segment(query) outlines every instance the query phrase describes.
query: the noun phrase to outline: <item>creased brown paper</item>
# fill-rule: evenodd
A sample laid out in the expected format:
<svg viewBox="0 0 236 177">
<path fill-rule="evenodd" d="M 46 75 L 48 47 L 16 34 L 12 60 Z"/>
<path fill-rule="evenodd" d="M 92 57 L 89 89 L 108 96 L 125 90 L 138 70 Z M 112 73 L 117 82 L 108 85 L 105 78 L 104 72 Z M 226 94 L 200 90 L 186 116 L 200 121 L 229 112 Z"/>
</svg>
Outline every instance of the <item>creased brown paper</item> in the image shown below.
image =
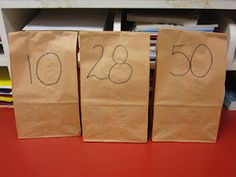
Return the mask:
<svg viewBox="0 0 236 177">
<path fill-rule="evenodd" d="M 84 141 L 126 142 L 147 142 L 148 109 L 149 79 L 149 70 L 150 66 L 149 61 L 149 34 L 143 33 L 121 32 L 80 32 L 81 86 L 81 107 L 82 115 L 83 135 Z"/>
<path fill-rule="evenodd" d="M 224 92 L 224 86 L 226 67 L 226 35 L 223 34 L 173 30 L 161 30 L 158 37 L 158 57 L 156 65 L 155 103 L 154 104 L 154 115 L 152 139 L 154 141 L 205 142 L 215 142 L 217 137 L 217 133 L 219 125 Z"/>
<path fill-rule="evenodd" d="M 12 80 L 13 82 L 13 92 L 14 104 L 17 128 L 19 138 L 53 137 L 71 136 L 80 135 L 80 123 L 79 116 L 78 93 L 77 68 L 76 58 L 77 32 L 47 31 L 27 31 L 25 32 L 15 32 L 9 34 L 11 65 Z"/>
</svg>

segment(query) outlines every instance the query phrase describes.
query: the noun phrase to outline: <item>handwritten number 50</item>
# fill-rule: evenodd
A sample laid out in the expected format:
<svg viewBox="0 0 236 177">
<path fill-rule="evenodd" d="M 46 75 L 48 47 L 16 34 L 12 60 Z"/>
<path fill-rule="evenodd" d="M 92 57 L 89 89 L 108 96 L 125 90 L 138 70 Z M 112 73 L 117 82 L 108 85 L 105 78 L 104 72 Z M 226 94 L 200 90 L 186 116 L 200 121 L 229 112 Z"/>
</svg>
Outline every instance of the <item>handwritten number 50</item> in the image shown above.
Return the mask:
<svg viewBox="0 0 236 177">
<path fill-rule="evenodd" d="M 186 75 L 190 70 L 191 72 L 194 76 L 198 78 L 202 78 L 206 76 L 209 72 L 212 66 L 213 62 L 213 56 L 211 50 L 206 46 L 208 45 L 203 44 L 199 44 L 194 50 L 190 58 L 187 57 L 183 52 L 179 51 L 175 51 L 176 47 L 182 47 L 185 45 L 173 45 L 172 53 L 170 54 L 174 55 L 178 55 L 177 54 L 181 55 L 185 58 L 189 65 L 189 66 L 186 71 L 185 71 L 181 73 L 177 73 L 171 72 L 169 73 L 175 76 L 182 76 Z M 207 59 L 210 59 L 210 64 L 208 68 L 205 73 L 201 74 L 196 74 L 192 68 L 193 64 L 192 63 L 195 57 L 195 54 L 200 47 L 203 47 L 208 53 L 209 51 L 210 57 Z"/>
</svg>

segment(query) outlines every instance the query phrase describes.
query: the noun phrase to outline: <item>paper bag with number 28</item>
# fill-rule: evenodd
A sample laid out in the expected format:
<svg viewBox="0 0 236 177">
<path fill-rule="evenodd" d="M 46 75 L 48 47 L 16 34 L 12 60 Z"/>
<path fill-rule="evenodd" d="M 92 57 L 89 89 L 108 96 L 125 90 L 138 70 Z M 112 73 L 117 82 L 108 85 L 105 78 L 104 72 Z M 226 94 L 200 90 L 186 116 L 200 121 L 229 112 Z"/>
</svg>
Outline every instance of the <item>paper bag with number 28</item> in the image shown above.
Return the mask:
<svg viewBox="0 0 236 177">
<path fill-rule="evenodd" d="M 78 94 L 77 67 L 76 59 L 77 32 L 47 31 L 29 31 L 27 32 L 22 32 L 10 33 L 9 37 L 10 45 L 11 69 L 13 84 L 13 93 L 16 121 L 19 138 L 52 137 L 71 136 L 80 135 L 80 124 L 79 117 Z"/>
<path fill-rule="evenodd" d="M 146 33 L 118 32 L 81 32 L 80 35 L 81 82 L 81 108 L 82 112 L 83 140 L 88 141 L 127 142 L 147 142 L 148 107 L 149 81 L 149 42 L 150 35 Z"/>
<path fill-rule="evenodd" d="M 152 139 L 155 141 L 174 141 L 187 142 L 191 141 L 202 142 L 215 142 L 219 125 L 224 93 L 224 86 L 226 67 L 226 35 L 223 34 L 173 30 L 161 30 L 158 39 L 158 54 L 156 66 L 156 79 L 155 92 L 154 115 Z"/>
</svg>

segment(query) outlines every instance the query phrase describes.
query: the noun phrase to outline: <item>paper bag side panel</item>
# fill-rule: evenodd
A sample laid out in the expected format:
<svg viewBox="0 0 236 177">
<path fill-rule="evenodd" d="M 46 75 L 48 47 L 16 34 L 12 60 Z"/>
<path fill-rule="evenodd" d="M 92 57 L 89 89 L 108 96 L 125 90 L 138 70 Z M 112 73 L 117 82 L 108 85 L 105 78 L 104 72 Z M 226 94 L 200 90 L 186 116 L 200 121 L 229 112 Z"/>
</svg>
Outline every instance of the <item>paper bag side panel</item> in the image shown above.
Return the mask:
<svg viewBox="0 0 236 177">
<path fill-rule="evenodd" d="M 187 107 L 177 106 L 155 106 L 154 113 L 158 117 L 155 117 L 159 120 L 155 123 L 159 126 L 153 126 L 152 141 L 165 141 L 188 142 L 214 142 L 216 141 L 219 124 L 220 121 L 221 107 L 199 107 L 195 106 L 191 107 L 185 106 Z M 172 116 L 174 112 L 175 116 Z"/>
<path fill-rule="evenodd" d="M 148 107 L 140 106 L 101 106 L 103 105 L 97 106 L 93 106 L 83 106 L 83 117 L 86 119 L 83 119 L 83 123 L 85 126 L 83 127 L 84 141 L 93 141 L 114 142 L 147 142 L 147 119 L 143 120 L 145 119 L 148 113 Z"/>
<path fill-rule="evenodd" d="M 77 108 L 79 104 L 73 103 L 54 104 L 46 103 L 45 104 L 39 103 L 40 104 L 34 103 L 35 104 L 29 103 L 19 103 L 17 102 L 13 105 L 17 107 L 15 110 L 17 127 L 18 137 L 21 138 L 30 138 L 34 137 L 35 138 L 56 137 L 75 136 L 80 135 L 80 124 L 74 115 L 78 115 Z M 30 117 L 25 115 L 32 115 Z M 21 109 L 21 111 L 17 110 Z M 37 116 L 34 115 L 37 114 Z"/>
</svg>

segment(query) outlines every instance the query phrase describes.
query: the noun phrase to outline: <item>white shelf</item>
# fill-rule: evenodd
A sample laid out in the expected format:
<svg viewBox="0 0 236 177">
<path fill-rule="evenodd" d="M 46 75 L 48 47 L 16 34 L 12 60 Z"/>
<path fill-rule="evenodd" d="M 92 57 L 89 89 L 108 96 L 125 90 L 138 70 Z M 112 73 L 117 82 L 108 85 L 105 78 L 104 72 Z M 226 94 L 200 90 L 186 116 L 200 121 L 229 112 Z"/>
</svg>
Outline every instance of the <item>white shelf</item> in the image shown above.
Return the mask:
<svg viewBox="0 0 236 177">
<path fill-rule="evenodd" d="M 8 66 L 8 62 L 7 59 L 4 54 L 1 53 L 0 56 L 0 66 Z"/>
<path fill-rule="evenodd" d="M 1 0 L 1 8 L 158 8 L 191 9 L 236 9 L 236 0 L 71 0 L 52 0 L 54 1 L 46 0 Z"/>
</svg>

